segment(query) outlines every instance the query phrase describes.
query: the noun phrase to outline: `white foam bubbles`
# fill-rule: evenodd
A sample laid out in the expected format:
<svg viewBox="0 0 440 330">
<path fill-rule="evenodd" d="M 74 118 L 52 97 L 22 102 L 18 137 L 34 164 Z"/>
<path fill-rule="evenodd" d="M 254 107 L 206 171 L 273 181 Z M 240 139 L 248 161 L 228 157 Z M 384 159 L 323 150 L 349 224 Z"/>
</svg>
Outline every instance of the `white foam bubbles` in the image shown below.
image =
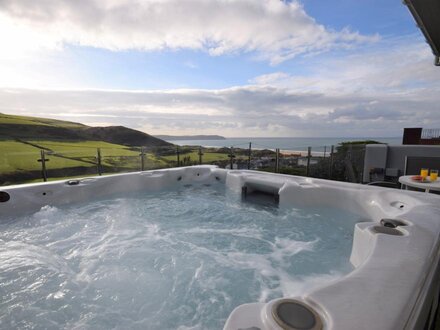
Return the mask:
<svg viewBox="0 0 440 330">
<path fill-rule="evenodd" d="M 314 247 L 318 240 L 318 239 L 311 241 L 298 241 L 287 238 L 283 238 L 275 237 L 274 250 L 272 254 L 271 253 L 271 258 L 277 261 L 282 262 L 287 258 L 289 258 L 303 251 L 313 251 Z"/>
</svg>

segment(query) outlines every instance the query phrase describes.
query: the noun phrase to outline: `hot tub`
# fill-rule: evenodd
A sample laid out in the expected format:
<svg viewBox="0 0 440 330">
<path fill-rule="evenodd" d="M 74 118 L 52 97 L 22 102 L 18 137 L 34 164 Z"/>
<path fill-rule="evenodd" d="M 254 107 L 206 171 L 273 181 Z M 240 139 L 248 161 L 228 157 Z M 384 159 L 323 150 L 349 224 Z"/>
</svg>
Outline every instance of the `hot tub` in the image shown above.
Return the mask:
<svg viewBox="0 0 440 330">
<path fill-rule="evenodd" d="M 1 302 L 0 321 L 8 328 L 34 327 L 39 328 L 118 328 L 245 329 L 417 329 L 429 324 L 438 296 L 438 272 L 440 220 L 439 197 L 422 193 L 394 190 L 330 181 L 249 171 L 225 170 L 210 166 L 188 167 L 0 188 L 0 218 Z"/>
</svg>

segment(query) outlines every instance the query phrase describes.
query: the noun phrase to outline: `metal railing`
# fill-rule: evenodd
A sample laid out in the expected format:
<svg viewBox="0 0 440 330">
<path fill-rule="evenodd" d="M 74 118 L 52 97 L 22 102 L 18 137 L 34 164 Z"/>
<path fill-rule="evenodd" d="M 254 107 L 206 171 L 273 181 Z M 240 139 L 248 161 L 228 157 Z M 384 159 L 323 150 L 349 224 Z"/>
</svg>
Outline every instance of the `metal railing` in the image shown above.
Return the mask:
<svg viewBox="0 0 440 330">
<path fill-rule="evenodd" d="M 197 146 L 130 147 L 107 148 L 103 146 L 82 145 L 77 143 L 33 143 L 31 147 L 41 149 L 33 152 L 7 151 L 0 156 L 0 185 L 12 184 L 78 176 L 101 175 L 116 173 L 205 164 L 213 164 L 222 168 L 239 169 L 247 169 L 354 182 L 361 182 L 365 145 L 353 144 L 341 144 L 337 146 L 326 146 L 302 148 L 291 147 L 289 151 L 253 143 L 216 148 Z"/>
<path fill-rule="evenodd" d="M 424 129 L 426 128 L 422 129 L 421 138 L 422 139 L 436 139 L 440 138 L 440 129 Z"/>
</svg>

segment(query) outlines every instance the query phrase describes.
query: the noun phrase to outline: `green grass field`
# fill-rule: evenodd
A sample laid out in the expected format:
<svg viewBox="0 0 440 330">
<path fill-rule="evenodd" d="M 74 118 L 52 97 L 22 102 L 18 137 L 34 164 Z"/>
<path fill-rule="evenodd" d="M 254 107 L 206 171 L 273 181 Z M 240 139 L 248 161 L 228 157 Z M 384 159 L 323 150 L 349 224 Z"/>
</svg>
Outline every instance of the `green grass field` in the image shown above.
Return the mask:
<svg viewBox="0 0 440 330">
<path fill-rule="evenodd" d="M 109 143 L 96 141 L 73 142 L 33 141 L 28 142 L 51 150 L 58 155 L 63 156 L 68 158 L 57 157 L 46 151 L 47 157 L 50 161 L 46 163 L 48 169 L 76 167 L 79 166 L 94 166 L 93 164 L 96 160 L 97 148 L 101 148 L 101 154 L 103 158 L 103 165 L 106 165 L 106 160 L 110 160 L 110 157 L 132 157 L 139 158 L 137 152 L 130 150 L 126 147 Z M 41 164 L 37 161 L 40 157 L 40 148 L 27 144 L 15 141 L 8 140 L 0 141 L 1 158 L 0 156 L 0 173 L 9 173 L 17 171 L 28 171 L 41 169 Z"/>
<path fill-rule="evenodd" d="M 1 155 L 0 160 L 0 172 L 4 173 L 13 172 L 19 170 L 36 170 L 41 169 L 41 164 L 37 161 L 40 157 L 40 147 L 46 149 L 46 157 L 51 160 L 46 164 L 48 168 L 57 168 L 83 166 L 91 166 L 96 160 L 97 148 L 101 148 L 102 161 L 103 165 L 118 166 L 117 162 L 120 160 L 119 166 L 137 168 L 140 162 L 139 151 L 132 150 L 128 147 L 120 145 L 97 141 L 71 142 L 65 142 L 32 140 L 25 141 L 34 145 L 10 140 L 2 140 L 0 144 Z M 176 155 L 160 156 L 156 156 L 151 152 L 146 152 L 146 163 L 151 162 L 161 164 L 165 167 L 169 164 L 176 162 Z M 203 163 L 211 163 L 217 161 L 223 161 L 229 159 L 227 154 L 223 153 L 205 152 L 202 157 Z M 192 152 L 181 154 L 181 160 L 185 157 L 190 157 L 192 162 L 197 162 L 199 158 L 197 150 Z M 56 155 L 67 157 L 70 159 L 57 157 Z"/>
<path fill-rule="evenodd" d="M 102 165 L 110 169 L 118 170 L 140 170 L 141 162 L 139 155 L 140 151 L 125 146 L 98 141 L 67 142 L 63 141 L 29 140 L 27 141 L 0 140 L 0 174 L 8 174 L 21 173 L 41 170 L 40 156 L 40 152 L 43 148 L 46 154 L 46 158 L 50 160 L 46 164 L 47 170 L 76 168 L 77 167 L 96 167 L 96 162 L 97 148 L 100 148 L 101 153 Z M 156 153 L 151 150 L 146 151 L 144 169 L 164 168 L 176 165 L 176 155 L 160 156 L 161 152 Z M 204 165 L 218 161 L 226 161 L 229 159 L 227 154 L 221 153 L 205 152 L 202 159 Z M 199 161 L 198 151 L 187 152 L 180 155 L 181 162 L 185 157 L 190 157 L 190 165 Z"/>
</svg>

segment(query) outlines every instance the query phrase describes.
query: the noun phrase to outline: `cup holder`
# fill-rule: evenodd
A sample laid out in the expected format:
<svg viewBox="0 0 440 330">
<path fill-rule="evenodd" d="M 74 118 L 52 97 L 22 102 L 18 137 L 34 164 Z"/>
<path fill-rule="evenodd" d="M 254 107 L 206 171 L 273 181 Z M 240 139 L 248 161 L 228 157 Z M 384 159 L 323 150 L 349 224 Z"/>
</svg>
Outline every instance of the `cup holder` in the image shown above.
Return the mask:
<svg viewBox="0 0 440 330">
<path fill-rule="evenodd" d="M 404 236 L 404 233 L 397 229 L 383 226 L 373 226 L 371 230 L 375 233 L 378 234 L 383 234 L 395 236 Z"/>
<path fill-rule="evenodd" d="M 390 228 L 395 228 L 401 226 L 405 226 L 409 225 L 405 222 L 401 220 L 395 219 L 387 219 L 385 218 L 380 220 L 380 224 L 385 227 Z"/>
<path fill-rule="evenodd" d="M 306 330 L 320 330 L 323 328 L 323 324 L 317 312 L 307 305 L 300 301 L 292 299 L 284 299 L 275 303 L 272 308 L 272 315 L 277 324 L 283 329 L 293 330 L 297 330 L 301 329 Z"/>
</svg>

